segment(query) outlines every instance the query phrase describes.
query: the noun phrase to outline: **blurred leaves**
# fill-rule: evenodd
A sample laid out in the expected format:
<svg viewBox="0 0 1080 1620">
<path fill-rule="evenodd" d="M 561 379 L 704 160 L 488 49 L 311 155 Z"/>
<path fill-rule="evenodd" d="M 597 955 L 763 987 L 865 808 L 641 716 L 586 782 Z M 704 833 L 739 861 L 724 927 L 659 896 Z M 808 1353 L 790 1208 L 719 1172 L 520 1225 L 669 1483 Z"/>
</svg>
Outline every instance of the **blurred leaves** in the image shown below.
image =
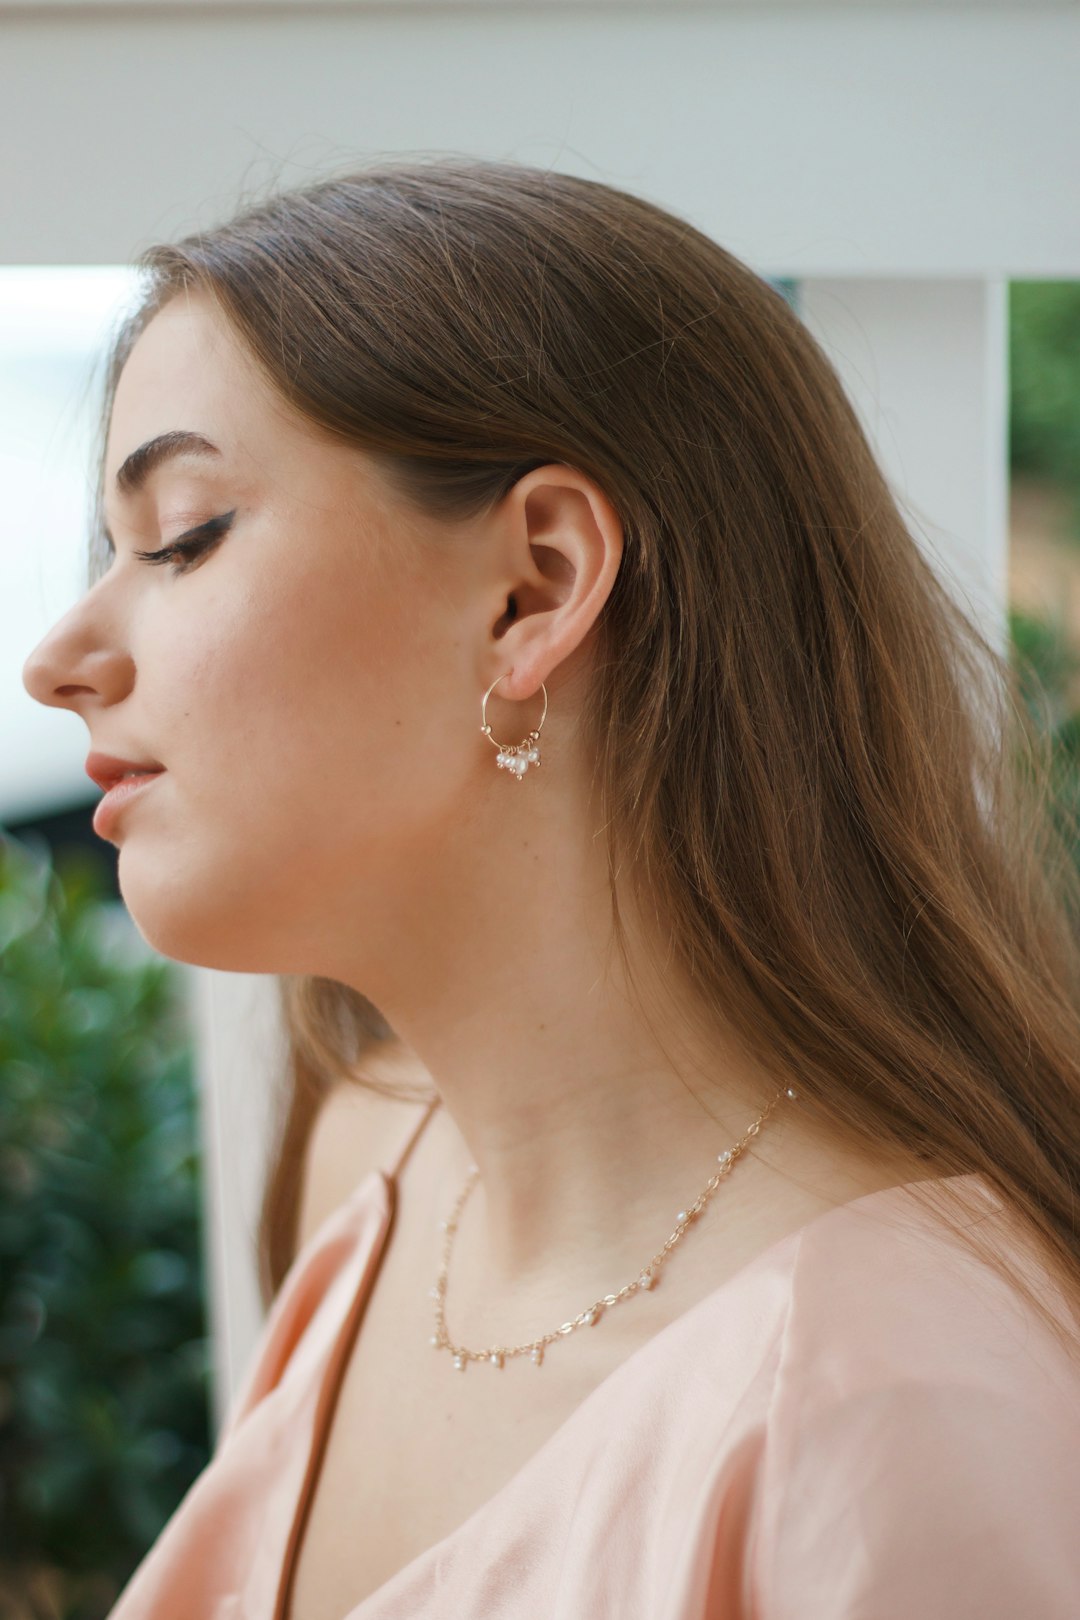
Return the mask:
<svg viewBox="0 0 1080 1620">
<path fill-rule="evenodd" d="M 1080 651 L 1062 620 L 1039 617 L 1014 609 L 1009 614 L 1011 657 L 1019 676 L 1022 699 L 1038 730 L 1049 736 L 1052 748 L 1051 809 L 1060 831 L 1071 840 L 1076 860 L 1080 866 L 1080 843 L 1076 834 L 1080 826 L 1080 710 L 1070 698 L 1080 671 Z"/>
<path fill-rule="evenodd" d="M 0 1613 L 82 1620 L 103 1616 L 208 1459 L 210 1450 L 209 1355 L 204 1308 L 199 1137 L 191 1034 L 176 966 L 149 953 L 120 904 L 103 898 L 98 868 L 75 852 L 54 869 L 45 845 L 0 837 Z"/>
<path fill-rule="evenodd" d="M 1009 283 L 1010 458 L 1013 471 L 1048 479 L 1068 491 L 1072 497 L 1071 536 L 1080 542 L 1080 281 L 1024 281 Z"/>
</svg>

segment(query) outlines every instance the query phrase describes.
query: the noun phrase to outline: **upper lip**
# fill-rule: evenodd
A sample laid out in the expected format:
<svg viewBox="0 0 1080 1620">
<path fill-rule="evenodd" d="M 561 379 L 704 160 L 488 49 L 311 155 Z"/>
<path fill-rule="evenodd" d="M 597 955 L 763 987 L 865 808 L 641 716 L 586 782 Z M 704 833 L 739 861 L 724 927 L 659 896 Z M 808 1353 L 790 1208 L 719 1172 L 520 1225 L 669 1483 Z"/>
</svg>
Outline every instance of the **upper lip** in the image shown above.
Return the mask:
<svg viewBox="0 0 1080 1620">
<path fill-rule="evenodd" d="M 124 776 L 131 773 L 147 774 L 162 771 L 164 767 L 155 762 L 129 760 L 92 751 L 87 758 L 85 767 L 86 772 L 97 785 L 106 791 L 110 789 Z"/>
</svg>

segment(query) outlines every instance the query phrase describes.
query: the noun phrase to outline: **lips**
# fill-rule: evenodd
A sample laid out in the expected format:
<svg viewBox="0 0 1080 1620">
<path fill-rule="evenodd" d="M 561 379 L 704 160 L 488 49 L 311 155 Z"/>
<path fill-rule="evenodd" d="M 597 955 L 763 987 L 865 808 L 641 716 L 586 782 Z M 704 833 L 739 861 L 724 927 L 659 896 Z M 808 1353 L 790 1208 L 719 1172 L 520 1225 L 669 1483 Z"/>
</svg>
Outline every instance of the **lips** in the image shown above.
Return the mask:
<svg viewBox="0 0 1080 1620">
<path fill-rule="evenodd" d="M 134 760 L 93 752 L 87 758 L 85 767 L 87 775 L 100 787 L 107 792 L 126 776 L 146 777 L 161 773 L 165 769 L 159 762 Z"/>
<path fill-rule="evenodd" d="M 117 780 L 105 793 L 95 809 L 92 821 L 93 830 L 100 836 L 107 839 L 111 837 L 120 820 L 130 813 L 129 807 L 142 800 L 159 776 L 167 773 L 162 767 Z"/>
</svg>

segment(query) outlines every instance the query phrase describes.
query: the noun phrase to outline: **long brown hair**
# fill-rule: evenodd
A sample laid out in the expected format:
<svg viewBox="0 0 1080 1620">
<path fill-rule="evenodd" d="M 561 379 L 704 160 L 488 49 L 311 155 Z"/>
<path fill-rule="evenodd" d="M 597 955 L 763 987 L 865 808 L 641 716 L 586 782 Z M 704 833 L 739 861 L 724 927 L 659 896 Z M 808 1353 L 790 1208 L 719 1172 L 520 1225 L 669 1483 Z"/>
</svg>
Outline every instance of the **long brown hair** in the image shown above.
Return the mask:
<svg viewBox="0 0 1080 1620">
<path fill-rule="evenodd" d="M 938 577 L 907 528 L 831 364 L 781 293 L 689 223 L 647 200 L 590 180 L 513 163 L 425 158 L 381 162 L 261 199 L 218 227 L 142 253 L 146 292 L 110 352 L 102 443 L 121 366 L 148 319 L 183 288 L 210 295 L 285 399 L 330 436 L 377 457 L 403 496 L 431 515 L 457 521 L 488 511 L 531 467 L 568 462 L 599 483 L 622 518 L 626 546 L 603 615 L 585 715 L 609 835 L 614 934 L 624 946 L 613 881 L 621 869 L 670 923 L 671 942 L 702 994 L 838 1141 L 923 1157 L 944 1175 L 978 1172 L 1013 1210 L 1073 1309 L 1080 1303 L 1080 888 L 1072 839 L 1051 801 L 1049 748 L 1024 711 L 1017 675 Z M 336 1081 L 365 1084 L 364 1056 L 394 1033 L 361 994 L 326 978 L 281 980 L 290 1043 L 291 1100 L 267 1185 L 259 1243 L 264 1300 L 275 1291 L 293 1254 L 299 1157 L 319 1097 Z M 91 543 L 92 578 L 106 560 L 99 525 Z"/>
</svg>

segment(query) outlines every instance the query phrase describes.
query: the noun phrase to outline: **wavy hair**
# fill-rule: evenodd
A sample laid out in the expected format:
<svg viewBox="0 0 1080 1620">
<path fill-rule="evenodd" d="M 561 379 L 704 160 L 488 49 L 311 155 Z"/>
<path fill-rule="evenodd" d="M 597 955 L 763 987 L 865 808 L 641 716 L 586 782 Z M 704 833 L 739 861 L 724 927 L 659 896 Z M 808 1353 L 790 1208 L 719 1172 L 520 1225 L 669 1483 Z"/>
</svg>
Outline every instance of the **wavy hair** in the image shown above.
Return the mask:
<svg viewBox="0 0 1080 1620">
<path fill-rule="evenodd" d="M 620 515 L 626 539 L 618 576 L 598 622 L 600 640 L 582 718 L 603 797 L 616 943 L 625 950 L 614 879 L 624 871 L 661 916 L 695 986 L 838 1141 L 924 1158 L 943 1177 L 977 1171 L 1014 1212 L 1075 1320 L 1080 1298 L 1080 886 L 1071 827 L 1051 802 L 1049 745 L 1024 710 L 1017 673 L 943 584 L 907 527 L 833 367 L 782 293 L 686 220 L 643 198 L 586 178 L 507 162 L 425 157 L 382 161 L 251 201 L 224 224 L 142 252 L 143 296 L 114 339 L 107 366 L 102 446 L 120 371 L 138 335 L 163 304 L 189 288 L 211 297 L 283 398 L 326 434 L 375 456 L 403 497 L 430 515 L 456 521 L 488 512 L 528 469 L 556 460 L 594 478 Z M 364 1059 L 395 1034 L 376 1007 L 336 980 L 299 977 L 279 981 L 289 1043 L 288 1085 L 259 1228 L 260 1281 L 268 1303 L 294 1255 L 300 1161 L 315 1109 L 333 1083 L 372 1084 Z M 90 577 L 106 566 L 99 480 Z M 1004 1269 L 1046 1316 L 1023 1267 Z M 947 1190 L 928 1178 L 911 1191 L 938 1201 Z"/>
</svg>

